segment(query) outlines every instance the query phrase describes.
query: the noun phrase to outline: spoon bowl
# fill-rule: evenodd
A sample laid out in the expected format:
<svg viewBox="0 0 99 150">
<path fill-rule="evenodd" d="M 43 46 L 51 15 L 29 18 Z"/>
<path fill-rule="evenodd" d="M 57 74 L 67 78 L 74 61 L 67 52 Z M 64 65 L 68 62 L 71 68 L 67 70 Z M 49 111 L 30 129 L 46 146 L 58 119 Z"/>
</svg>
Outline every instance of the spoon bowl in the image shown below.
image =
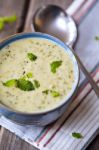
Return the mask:
<svg viewBox="0 0 99 150">
<path fill-rule="evenodd" d="M 43 6 L 39 8 L 38 8 L 33 17 L 33 22 L 35 31 L 37 31 L 49 34 L 54 36 L 65 42 L 68 45 L 73 45 L 77 37 L 77 29 L 74 21 L 63 9 L 58 6 L 52 5 L 46 5 L 48 6 Z"/>
</svg>

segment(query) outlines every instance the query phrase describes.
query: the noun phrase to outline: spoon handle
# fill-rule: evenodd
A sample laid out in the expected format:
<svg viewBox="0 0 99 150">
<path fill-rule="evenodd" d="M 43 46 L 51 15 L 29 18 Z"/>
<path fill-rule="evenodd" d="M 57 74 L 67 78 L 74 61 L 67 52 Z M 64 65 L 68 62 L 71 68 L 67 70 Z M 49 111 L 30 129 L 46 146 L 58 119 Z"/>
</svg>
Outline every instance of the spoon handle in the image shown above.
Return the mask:
<svg viewBox="0 0 99 150">
<path fill-rule="evenodd" d="M 93 79 L 90 74 L 86 69 L 81 61 L 77 55 L 71 47 L 71 50 L 75 56 L 81 69 L 90 83 L 98 98 L 99 98 L 99 87 L 98 86 Z"/>
</svg>

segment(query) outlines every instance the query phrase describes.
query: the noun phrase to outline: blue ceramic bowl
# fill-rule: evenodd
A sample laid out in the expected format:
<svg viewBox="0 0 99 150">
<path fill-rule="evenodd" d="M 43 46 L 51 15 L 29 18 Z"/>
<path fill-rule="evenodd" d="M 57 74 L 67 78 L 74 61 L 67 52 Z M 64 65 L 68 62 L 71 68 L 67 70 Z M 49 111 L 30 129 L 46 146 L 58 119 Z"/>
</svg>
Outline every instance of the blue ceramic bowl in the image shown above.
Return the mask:
<svg viewBox="0 0 99 150">
<path fill-rule="evenodd" d="M 74 71 L 75 81 L 72 88 L 71 92 L 62 100 L 61 99 L 61 103 L 54 108 L 50 109 L 46 111 L 38 112 L 28 113 L 24 113 L 17 111 L 12 110 L 12 109 L 7 107 L 2 104 L 0 106 L 0 113 L 11 120 L 17 123 L 21 124 L 25 124 L 29 125 L 30 124 L 34 124 L 43 126 L 51 123 L 60 117 L 64 112 L 70 103 L 73 99 L 77 90 L 77 88 L 79 80 L 79 70 L 76 58 L 75 57 L 68 46 L 58 39 L 54 37 L 47 34 L 35 32 L 36 33 L 23 33 L 14 35 L 4 40 L 0 43 L 0 50 L 2 50 L 2 48 L 13 42 L 17 40 L 29 38 L 41 38 L 45 40 L 45 39 L 49 40 L 62 47 L 63 49 L 64 47 L 64 51 L 68 52 L 69 55 L 72 59 L 74 66 Z"/>
</svg>

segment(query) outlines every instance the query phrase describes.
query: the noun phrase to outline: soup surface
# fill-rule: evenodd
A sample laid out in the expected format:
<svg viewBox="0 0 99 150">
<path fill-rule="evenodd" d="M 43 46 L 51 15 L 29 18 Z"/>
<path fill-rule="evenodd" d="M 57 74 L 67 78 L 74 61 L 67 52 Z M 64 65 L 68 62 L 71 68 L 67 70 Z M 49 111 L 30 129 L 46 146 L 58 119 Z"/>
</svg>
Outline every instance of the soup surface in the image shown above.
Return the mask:
<svg viewBox="0 0 99 150">
<path fill-rule="evenodd" d="M 70 92 L 73 86 L 74 80 L 74 66 L 72 61 L 70 57 L 66 51 L 61 47 L 55 43 L 45 39 L 37 38 L 28 38 L 26 39 L 18 40 L 10 44 L 3 48 L 0 52 L 0 101 L 7 106 L 16 110 L 24 112 L 38 112 L 46 110 L 53 108 L 59 104 Z"/>
</svg>

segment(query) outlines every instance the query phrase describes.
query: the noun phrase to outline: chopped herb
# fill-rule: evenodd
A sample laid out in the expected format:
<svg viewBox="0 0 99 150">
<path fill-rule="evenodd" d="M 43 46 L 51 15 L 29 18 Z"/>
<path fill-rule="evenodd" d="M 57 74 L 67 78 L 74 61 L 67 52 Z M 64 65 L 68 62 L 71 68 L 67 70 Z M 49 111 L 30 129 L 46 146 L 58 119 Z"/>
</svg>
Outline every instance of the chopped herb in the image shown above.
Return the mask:
<svg viewBox="0 0 99 150">
<path fill-rule="evenodd" d="M 17 19 L 16 15 L 14 15 L 10 16 L 0 17 L 2 18 L 4 22 L 11 23 L 16 21 Z"/>
<path fill-rule="evenodd" d="M 0 29 L 1 31 L 4 27 L 4 22 L 1 22 L 0 20 Z"/>
<path fill-rule="evenodd" d="M 10 87 L 16 87 L 17 85 L 17 80 L 16 79 L 13 79 L 9 80 L 2 84 L 5 86 Z"/>
<path fill-rule="evenodd" d="M 53 97 L 57 97 L 60 96 L 60 93 L 56 91 L 48 90 L 48 89 L 41 92 L 47 95 L 49 92 L 50 92 Z"/>
<path fill-rule="evenodd" d="M 30 72 L 26 74 L 25 75 L 25 70 L 23 73 L 24 77 L 23 75 L 21 78 L 22 79 L 32 78 L 33 76 L 32 72 Z"/>
<path fill-rule="evenodd" d="M 46 90 L 42 91 L 42 93 L 47 94 L 49 93 L 49 90 Z"/>
<path fill-rule="evenodd" d="M 15 79 L 13 79 L 6 81 L 8 82 L 3 83 L 4 86 L 11 87 L 16 87 L 22 90 L 26 91 L 30 91 L 35 89 L 33 83 L 32 82 L 27 80 L 23 77 L 24 78 L 17 79 L 19 80 Z"/>
<path fill-rule="evenodd" d="M 0 29 L 1 31 L 4 27 L 4 24 L 7 23 L 11 23 L 16 21 L 17 19 L 16 15 L 11 15 L 13 16 L 8 16 L 0 17 Z"/>
<path fill-rule="evenodd" d="M 82 133 L 77 133 L 76 132 L 72 133 L 72 135 L 73 137 L 79 139 L 84 137 L 80 134 Z"/>
<path fill-rule="evenodd" d="M 20 78 L 21 79 L 27 79 L 27 76 L 25 75 Z"/>
<path fill-rule="evenodd" d="M 30 72 L 25 75 L 29 78 L 32 78 L 33 76 L 32 72 Z"/>
<path fill-rule="evenodd" d="M 99 36 L 95 36 L 95 40 L 99 40 Z"/>
<path fill-rule="evenodd" d="M 60 95 L 60 93 L 56 91 L 51 91 L 53 90 L 50 91 L 52 96 L 55 97 L 61 96 Z"/>
<path fill-rule="evenodd" d="M 23 79 L 19 79 L 18 82 L 17 87 L 22 90 L 26 91 L 30 91 L 35 89 L 33 83 L 30 81 Z"/>
<path fill-rule="evenodd" d="M 31 61 L 35 61 L 37 58 L 37 56 L 32 53 L 28 53 L 27 55 L 28 57 Z"/>
<path fill-rule="evenodd" d="M 40 85 L 39 81 L 35 80 L 34 79 L 34 84 L 35 88 L 39 88 L 40 86 Z"/>
<path fill-rule="evenodd" d="M 50 64 L 51 70 L 51 72 L 56 73 L 57 68 L 61 66 L 62 62 L 63 61 L 54 61 Z"/>
</svg>

